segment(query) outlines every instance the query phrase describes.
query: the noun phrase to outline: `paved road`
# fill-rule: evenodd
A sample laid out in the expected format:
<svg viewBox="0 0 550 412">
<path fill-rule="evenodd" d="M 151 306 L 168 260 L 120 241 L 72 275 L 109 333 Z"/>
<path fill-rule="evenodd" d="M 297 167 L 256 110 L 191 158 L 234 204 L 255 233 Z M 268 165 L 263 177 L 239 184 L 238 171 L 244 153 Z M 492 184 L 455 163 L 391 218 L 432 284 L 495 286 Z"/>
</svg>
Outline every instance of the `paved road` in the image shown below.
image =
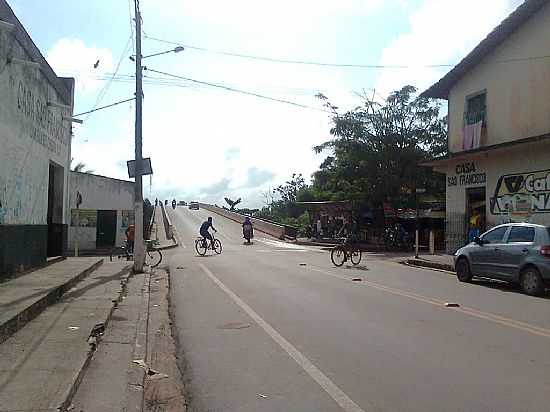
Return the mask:
<svg viewBox="0 0 550 412">
<path fill-rule="evenodd" d="M 327 251 L 285 244 L 258 233 L 253 246 L 243 246 L 239 225 L 214 215 L 214 223 L 224 247 L 222 255 L 196 256 L 193 241 L 207 212 L 179 208 L 171 213 L 182 243 L 171 256 L 172 302 L 191 411 L 336 411 L 357 412 L 386 411 L 527 412 L 548 411 L 550 403 L 550 299 L 528 297 L 494 283 L 460 284 L 450 274 L 403 266 L 379 255 L 370 254 L 358 269 L 333 268 Z M 446 302 L 459 302 L 460 308 L 445 308 Z"/>
</svg>

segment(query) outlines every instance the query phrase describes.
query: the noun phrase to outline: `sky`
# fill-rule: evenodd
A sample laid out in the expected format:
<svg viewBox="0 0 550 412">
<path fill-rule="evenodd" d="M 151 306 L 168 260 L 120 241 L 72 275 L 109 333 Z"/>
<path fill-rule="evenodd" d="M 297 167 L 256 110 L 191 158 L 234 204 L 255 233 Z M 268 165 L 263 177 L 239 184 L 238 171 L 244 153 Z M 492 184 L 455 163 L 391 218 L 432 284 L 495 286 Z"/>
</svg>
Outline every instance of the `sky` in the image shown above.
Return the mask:
<svg viewBox="0 0 550 412">
<path fill-rule="evenodd" d="M 144 197 L 161 199 L 196 200 L 223 205 L 224 197 L 243 198 L 242 207 L 262 207 L 263 193 L 284 182 L 294 173 L 302 173 L 308 180 L 327 154 L 314 154 L 312 147 L 328 140 L 331 121 L 315 94 L 322 93 L 344 111 L 360 104 L 358 94 L 365 93 L 381 98 L 409 83 L 422 91 L 443 76 L 450 68 L 429 68 L 435 64 L 455 65 L 523 1 L 514 0 L 281 0 L 274 2 L 246 0 L 141 0 L 143 27 L 143 56 L 169 50 L 180 44 L 186 50 L 145 59 L 143 126 L 143 156 L 152 158 L 153 176 L 144 178 Z M 57 75 L 76 77 L 75 114 L 134 97 L 135 65 L 129 58 L 134 52 L 133 0 L 7 0 Z M 84 124 L 75 127 L 72 148 L 74 162 L 83 162 L 96 174 L 128 180 L 126 161 L 134 158 L 134 102 L 128 102 L 83 116 Z M 341 64 L 403 66 L 408 68 L 357 68 L 285 63 L 232 56 L 218 52 L 264 57 L 272 59 Z M 306 107 L 273 101 L 172 77 L 167 74 L 228 87 L 298 104 Z"/>
</svg>

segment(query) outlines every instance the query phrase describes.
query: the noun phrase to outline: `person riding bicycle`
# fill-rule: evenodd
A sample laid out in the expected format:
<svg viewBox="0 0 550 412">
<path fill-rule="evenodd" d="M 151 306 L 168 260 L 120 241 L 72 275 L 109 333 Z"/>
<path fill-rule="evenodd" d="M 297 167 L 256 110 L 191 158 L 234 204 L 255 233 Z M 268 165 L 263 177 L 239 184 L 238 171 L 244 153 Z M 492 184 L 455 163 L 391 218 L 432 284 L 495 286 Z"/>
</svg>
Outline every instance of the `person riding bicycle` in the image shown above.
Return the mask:
<svg viewBox="0 0 550 412">
<path fill-rule="evenodd" d="M 351 218 L 345 222 L 342 226 L 338 232 L 337 237 L 341 237 L 344 232 L 345 234 L 345 238 L 344 245 L 350 245 L 356 243 L 358 240 L 358 226 L 356 221 Z"/>
<path fill-rule="evenodd" d="M 208 220 L 202 223 L 202 224 L 199 231 L 200 235 L 204 238 L 202 240 L 209 239 L 211 244 L 213 242 L 213 238 L 211 234 L 209 232 L 209 228 L 211 228 L 216 232 L 218 231 L 213 227 L 212 222 L 212 217 L 208 217 Z"/>
</svg>

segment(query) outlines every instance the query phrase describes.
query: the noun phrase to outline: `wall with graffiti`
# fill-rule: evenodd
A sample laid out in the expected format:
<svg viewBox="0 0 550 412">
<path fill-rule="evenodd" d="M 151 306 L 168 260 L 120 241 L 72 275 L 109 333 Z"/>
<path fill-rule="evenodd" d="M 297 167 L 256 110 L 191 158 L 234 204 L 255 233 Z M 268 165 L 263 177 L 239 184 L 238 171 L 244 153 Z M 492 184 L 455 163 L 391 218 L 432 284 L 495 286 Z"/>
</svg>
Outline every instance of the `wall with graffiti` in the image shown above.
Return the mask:
<svg viewBox="0 0 550 412">
<path fill-rule="evenodd" d="M 48 182 L 49 166 L 52 162 L 64 169 L 64 191 L 67 191 L 70 152 L 71 124 L 70 120 L 72 109 L 65 107 L 68 103 L 66 97 L 60 95 L 50 78 L 44 75 L 41 64 L 33 63 L 36 57 L 29 54 L 29 45 L 23 46 L 13 31 L 6 29 L 0 29 L 0 224 L 46 224 L 48 201 Z M 63 216 L 67 216 L 66 209 L 68 200 L 65 193 L 63 201 Z"/>
</svg>

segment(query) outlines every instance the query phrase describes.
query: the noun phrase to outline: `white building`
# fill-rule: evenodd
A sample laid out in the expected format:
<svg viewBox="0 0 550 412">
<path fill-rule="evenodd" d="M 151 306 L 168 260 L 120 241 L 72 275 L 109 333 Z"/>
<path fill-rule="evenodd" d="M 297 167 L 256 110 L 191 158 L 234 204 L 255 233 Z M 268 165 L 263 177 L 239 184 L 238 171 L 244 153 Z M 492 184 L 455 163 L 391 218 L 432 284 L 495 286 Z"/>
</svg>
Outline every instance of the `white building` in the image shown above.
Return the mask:
<svg viewBox="0 0 550 412">
<path fill-rule="evenodd" d="M 447 99 L 449 119 L 448 132 L 448 157 L 426 163 L 447 176 L 446 207 L 446 229 L 447 251 L 451 253 L 466 242 L 470 215 L 477 209 L 481 214 L 482 230 L 509 220 L 523 220 L 550 225 L 550 57 L 550 0 L 526 0 L 449 73 L 425 92 L 424 96 Z"/>
<path fill-rule="evenodd" d="M 129 224 L 134 224 L 134 182 L 109 178 L 88 173 L 70 172 L 70 190 L 71 222 L 68 237 L 68 246 L 70 250 L 74 250 L 76 240 L 80 250 L 109 249 L 116 245 L 121 245 L 126 238 L 125 232 Z M 80 193 L 82 202 L 77 210 L 77 193 Z"/>
<path fill-rule="evenodd" d="M 0 247 L 0 278 L 45 263 L 47 256 L 61 255 L 66 241 L 68 218 L 68 184 L 71 153 L 71 140 L 74 87 L 74 79 L 58 78 L 42 55 L 5 0 L 0 0 Z"/>
</svg>

